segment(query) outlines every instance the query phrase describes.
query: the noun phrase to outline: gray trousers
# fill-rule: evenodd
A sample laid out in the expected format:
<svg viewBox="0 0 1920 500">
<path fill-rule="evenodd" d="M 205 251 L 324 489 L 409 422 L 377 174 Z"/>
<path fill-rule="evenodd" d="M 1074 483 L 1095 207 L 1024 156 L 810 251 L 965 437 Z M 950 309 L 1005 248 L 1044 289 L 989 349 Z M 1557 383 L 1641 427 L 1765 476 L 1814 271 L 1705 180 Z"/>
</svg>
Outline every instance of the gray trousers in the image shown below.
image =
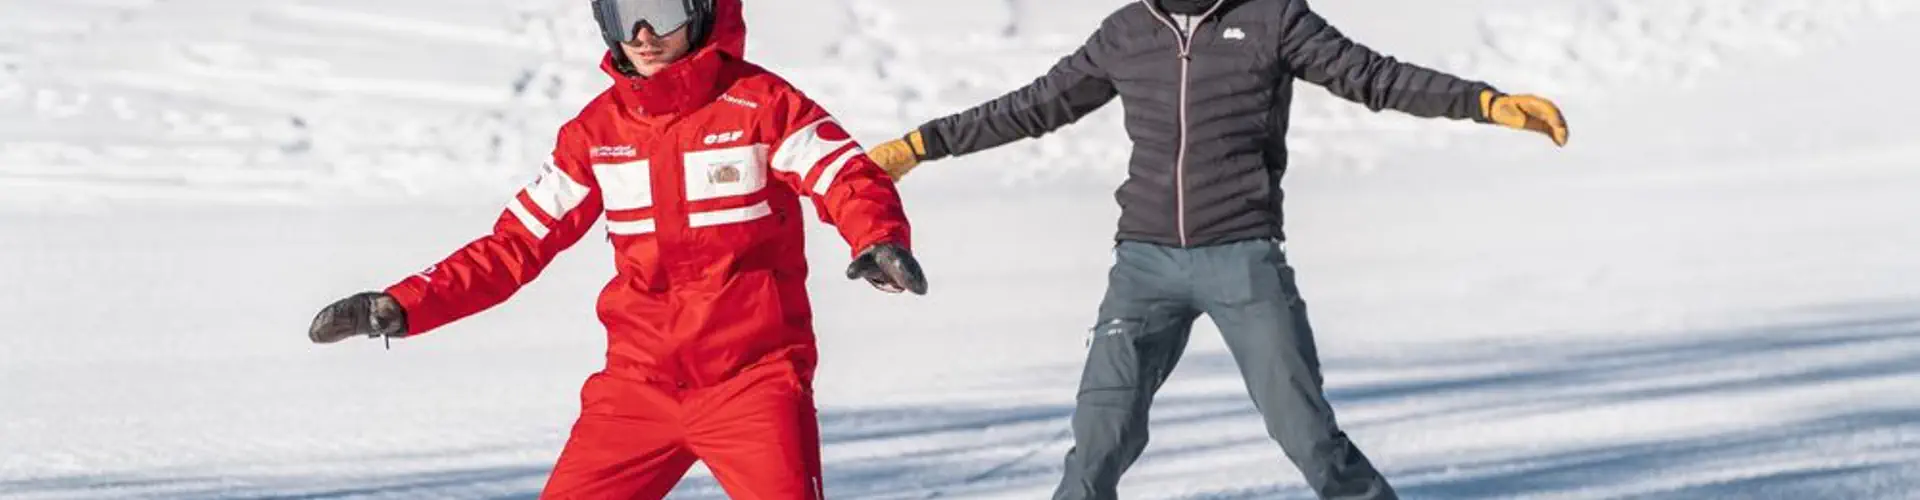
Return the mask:
<svg viewBox="0 0 1920 500">
<path fill-rule="evenodd" d="M 1338 426 L 1323 393 L 1318 357 L 1305 310 L 1281 245 L 1271 240 L 1255 240 L 1216 246 L 1185 249 L 1133 242 L 1120 243 L 1084 370 L 1072 422 L 1075 445 L 1067 454 L 1065 475 L 1054 499 L 1116 499 L 1119 478 L 1141 454 L 1148 441 L 1148 413 L 1154 394 L 1171 373 L 1186 347 L 1194 320 L 1204 312 L 1219 327 L 1269 433 L 1321 498 L 1332 499 L 1397 499 L 1388 483 Z"/>
</svg>

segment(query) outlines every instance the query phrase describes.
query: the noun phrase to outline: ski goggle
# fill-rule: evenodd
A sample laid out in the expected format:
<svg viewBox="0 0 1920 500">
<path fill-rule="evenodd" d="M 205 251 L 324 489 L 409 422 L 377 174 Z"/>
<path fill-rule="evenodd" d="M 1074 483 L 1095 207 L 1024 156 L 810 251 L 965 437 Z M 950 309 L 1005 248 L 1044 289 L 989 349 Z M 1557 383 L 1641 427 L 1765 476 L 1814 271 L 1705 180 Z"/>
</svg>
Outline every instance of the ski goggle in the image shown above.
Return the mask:
<svg viewBox="0 0 1920 500">
<path fill-rule="evenodd" d="M 643 23 L 659 36 L 665 36 L 683 28 L 692 20 L 694 14 L 685 0 L 593 0 L 593 8 L 604 37 L 611 43 L 624 43 L 633 41 L 639 26 Z"/>
</svg>

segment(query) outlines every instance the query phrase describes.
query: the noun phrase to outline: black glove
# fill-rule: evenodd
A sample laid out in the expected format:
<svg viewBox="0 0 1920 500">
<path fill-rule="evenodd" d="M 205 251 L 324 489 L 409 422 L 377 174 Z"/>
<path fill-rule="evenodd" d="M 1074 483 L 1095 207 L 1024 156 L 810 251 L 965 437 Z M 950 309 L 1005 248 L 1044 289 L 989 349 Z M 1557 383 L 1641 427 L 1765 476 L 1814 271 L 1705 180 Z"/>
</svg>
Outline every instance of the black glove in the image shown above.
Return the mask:
<svg viewBox="0 0 1920 500">
<path fill-rule="evenodd" d="M 910 291 L 917 295 L 925 295 L 927 291 L 927 281 L 919 264 L 909 251 L 894 244 L 882 243 L 870 247 L 859 254 L 848 268 L 846 274 L 849 279 L 864 279 L 876 288 L 889 293 L 899 293 L 903 291 Z"/>
<path fill-rule="evenodd" d="M 378 292 L 365 292 L 340 300 L 325 308 L 314 319 L 309 331 L 310 341 L 319 344 L 330 344 L 355 336 L 362 336 L 384 338 L 406 336 L 407 329 L 406 314 L 402 306 L 390 295 Z"/>
</svg>

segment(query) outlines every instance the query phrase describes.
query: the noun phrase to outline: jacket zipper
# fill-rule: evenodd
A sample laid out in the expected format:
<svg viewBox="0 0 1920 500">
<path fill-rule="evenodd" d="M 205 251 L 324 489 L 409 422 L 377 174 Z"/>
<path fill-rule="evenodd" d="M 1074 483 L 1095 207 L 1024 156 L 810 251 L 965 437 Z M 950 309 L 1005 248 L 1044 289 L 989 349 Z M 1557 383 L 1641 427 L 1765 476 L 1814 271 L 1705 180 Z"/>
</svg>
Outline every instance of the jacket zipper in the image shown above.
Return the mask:
<svg viewBox="0 0 1920 500">
<path fill-rule="evenodd" d="M 1202 24 L 1216 12 L 1224 2 L 1218 1 L 1203 14 L 1191 18 L 1192 24 L 1189 29 L 1183 30 L 1173 22 L 1170 15 L 1159 12 L 1152 4 L 1152 0 L 1141 0 L 1150 12 L 1176 35 L 1180 61 L 1180 77 L 1178 118 L 1179 122 L 1179 136 L 1175 162 L 1176 173 L 1176 218 L 1179 241 L 1182 248 L 1190 246 L 1187 224 L 1185 194 L 1186 190 L 1185 175 L 1185 164 L 1188 147 L 1190 74 L 1192 41 Z"/>
<path fill-rule="evenodd" d="M 1191 62 L 1190 35 L 1182 35 L 1183 39 L 1180 44 L 1180 63 L 1181 69 L 1179 95 L 1179 141 L 1176 157 L 1176 183 L 1177 223 L 1181 248 L 1189 247 L 1189 236 L 1186 218 L 1187 212 L 1184 194 L 1187 190 L 1184 176 L 1189 132 L 1189 77 Z"/>
</svg>

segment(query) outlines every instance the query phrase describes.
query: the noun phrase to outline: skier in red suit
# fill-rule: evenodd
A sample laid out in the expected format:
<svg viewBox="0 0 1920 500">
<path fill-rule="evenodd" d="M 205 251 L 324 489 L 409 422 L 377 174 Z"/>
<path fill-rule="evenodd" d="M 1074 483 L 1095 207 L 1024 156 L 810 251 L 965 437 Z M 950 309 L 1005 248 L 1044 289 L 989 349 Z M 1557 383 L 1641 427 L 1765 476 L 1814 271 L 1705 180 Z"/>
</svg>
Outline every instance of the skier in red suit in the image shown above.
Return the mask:
<svg viewBox="0 0 1920 500">
<path fill-rule="evenodd" d="M 819 432 L 810 387 L 817 356 L 806 284 L 801 198 L 808 198 L 856 251 L 847 275 L 890 292 L 926 293 L 926 281 L 910 251 L 909 225 L 892 181 L 830 115 L 784 80 L 744 59 L 745 25 L 739 0 L 597 0 L 594 9 L 610 48 L 602 67 L 616 82 L 560 130 L 557 147 L 541 175 L 509 202 L 491 234 L 472 242 L 443 261 L 384 290 L 353 295 L 322 310 L 309 331 L 312 341 L 329 344 L 352 336 L 401 337 L 419 335 L 501 303 L 536 277 L 557 254 L 579 241 L 604 214 L 618 272 L 600 295 L 597 310 L 608 335 L 607 366 L 584 383 L 580 416 L 543 492 L 542 498 L 663 498 L 696 460 L 704 461 L 733 499 L 821 499 Z"/>
</svg>

